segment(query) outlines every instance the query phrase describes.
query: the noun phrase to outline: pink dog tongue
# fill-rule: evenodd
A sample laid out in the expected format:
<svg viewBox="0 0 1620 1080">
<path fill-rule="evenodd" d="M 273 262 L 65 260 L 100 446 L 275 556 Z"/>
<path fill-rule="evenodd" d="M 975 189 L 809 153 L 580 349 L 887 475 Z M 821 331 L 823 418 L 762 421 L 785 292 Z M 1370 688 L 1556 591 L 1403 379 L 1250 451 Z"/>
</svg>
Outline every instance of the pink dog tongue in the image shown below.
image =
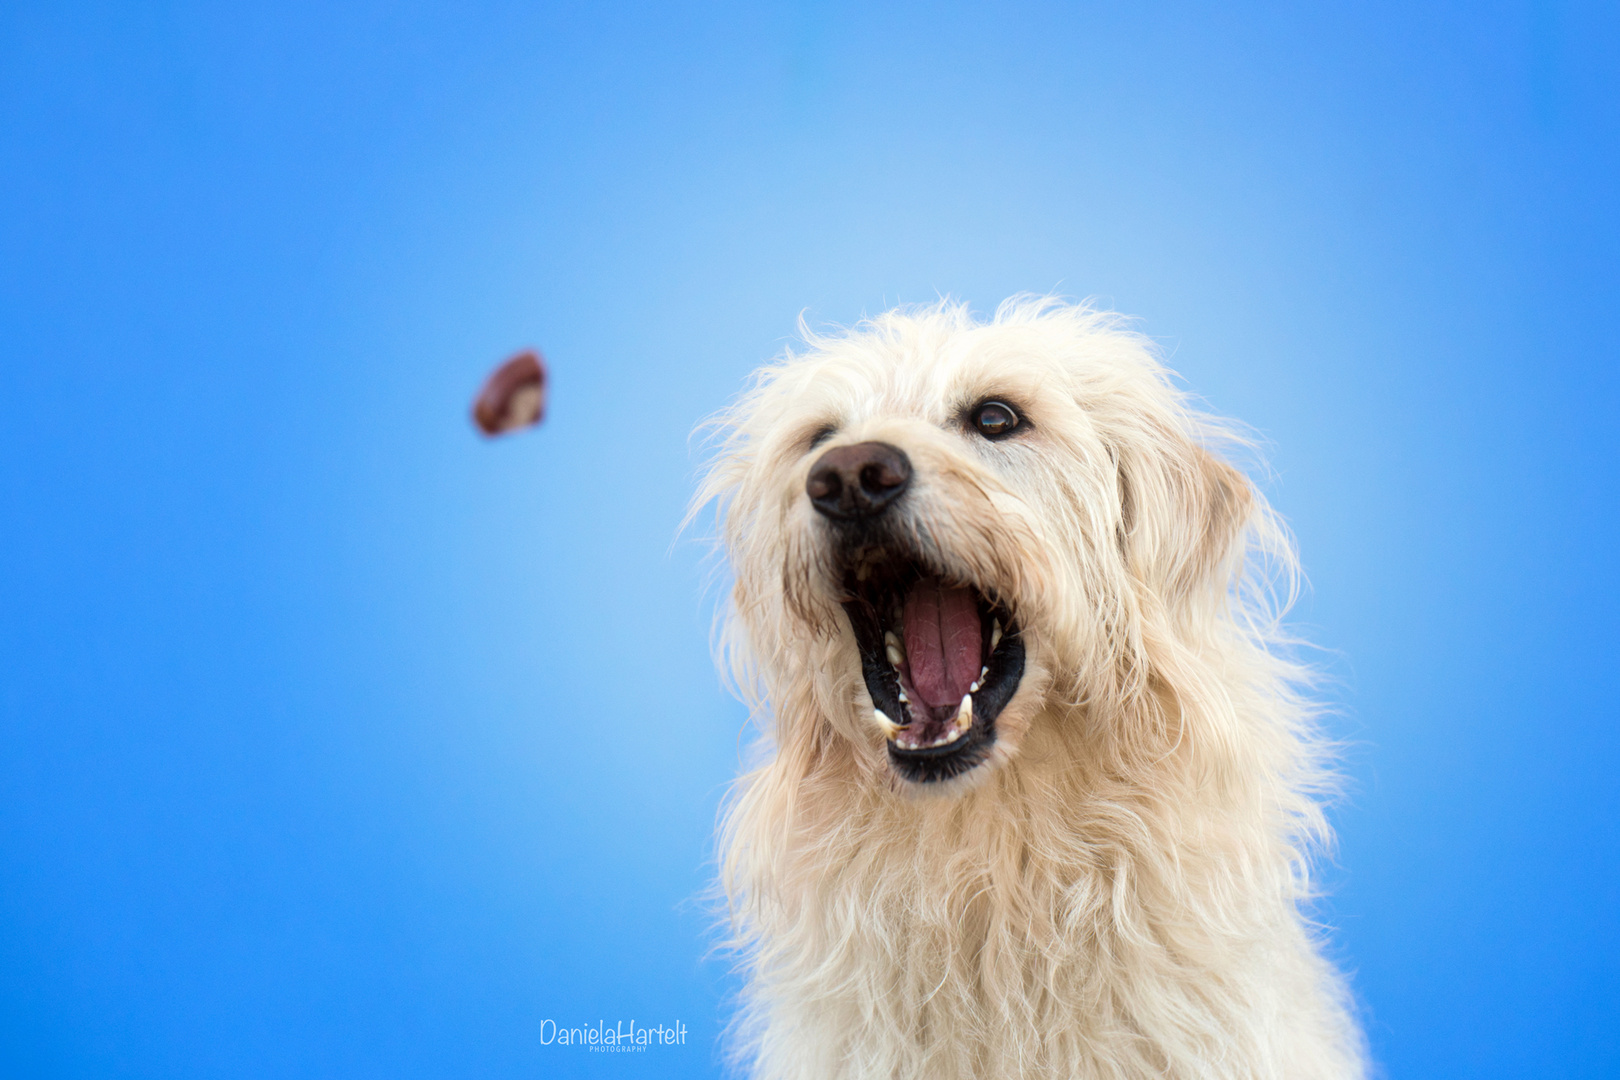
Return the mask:
<svg viewBox="0 0 1620 1080">
<path fill-rule="evenodd" d="M 936 707 L 957 705 L 979 673 L 981 665 L 981 626 L 973 591 L 968 588 L 945 588 L 936 580 L 924 579 L 913 586 L 905 600 L 903 617 L 906 653 L 911 684 L 926 704 Z"/>
</svg>

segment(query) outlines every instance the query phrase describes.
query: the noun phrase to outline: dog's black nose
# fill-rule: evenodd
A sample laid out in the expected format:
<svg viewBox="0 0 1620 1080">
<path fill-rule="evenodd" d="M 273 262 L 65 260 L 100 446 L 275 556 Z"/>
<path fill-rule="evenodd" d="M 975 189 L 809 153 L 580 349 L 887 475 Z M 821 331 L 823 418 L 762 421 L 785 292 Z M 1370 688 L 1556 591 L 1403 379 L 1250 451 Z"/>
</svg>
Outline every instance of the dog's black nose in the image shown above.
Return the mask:
<svg viewBox="0 0 1620 1080">
<path fill-rule="evenodd" d="M 820 457 L 811 468 L 806 483 L 806 491 L 816 509 L 825 516 L 838 520 L 857 520 L 879 515 L 904 492 L 911 478 L 911 465 L 905 453 L 892 445 L 879 442 L 865 442 L 831 449 Z"/>
</svg>

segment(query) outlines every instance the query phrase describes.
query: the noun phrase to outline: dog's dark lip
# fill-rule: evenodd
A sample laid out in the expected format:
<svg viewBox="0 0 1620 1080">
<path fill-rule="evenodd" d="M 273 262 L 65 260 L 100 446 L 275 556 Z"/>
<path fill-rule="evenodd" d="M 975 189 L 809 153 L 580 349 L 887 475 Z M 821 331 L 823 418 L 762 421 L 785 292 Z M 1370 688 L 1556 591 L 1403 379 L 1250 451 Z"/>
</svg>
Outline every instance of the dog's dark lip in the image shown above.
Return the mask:
<svg viewBox="0 0 1620 1080">
<path fill-rule="evenodd" d="M 1017 691 L 1025 664 L 1025 647 L 1020 627 L 998 598 L 974 587 L 981 623 L 982 672 L 971 693 L 971 726 L 956 730 L 923 705 L 924 717 L 917 716 L 902 684 L 900 670 L 889 658 L 884 635 L 903 630 L 898 621 L 901 601 L 907 590 L 922 578 L 952 579 L 906 555 L 868 549 L 849 561 L 842 602 L 855 638 L 868 691 L 879 716 L 873 718 L 886 728 L 888 756 L 898 776 L 915 783 L 927 784 L 959 777 L 986 761 L 997 740 L 996 720 Z M 911 732 L 941 730 L 950 741 L 937 745 L 907 746 L 898 741 Z"/>
</svg>

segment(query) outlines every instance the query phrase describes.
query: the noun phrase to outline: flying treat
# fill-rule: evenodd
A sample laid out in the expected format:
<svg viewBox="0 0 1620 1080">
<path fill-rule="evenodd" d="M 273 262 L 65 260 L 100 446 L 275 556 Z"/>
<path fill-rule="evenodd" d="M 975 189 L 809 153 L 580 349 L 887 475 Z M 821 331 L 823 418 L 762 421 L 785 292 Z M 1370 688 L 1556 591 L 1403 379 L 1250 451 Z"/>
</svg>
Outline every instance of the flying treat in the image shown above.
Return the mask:
<svg viewBox="0 0 1620 1080">
<path fill-rule="evenodd" d="M 495 437 L 526 427 L 537 425 L 543 417 L 546 399 L 546 372 L 542 358 L 535 350 L 526 350 L 513 356 L 491 373 L 474 402 L 472 412 L 475 423 L 486 436 Z"/>
</svg>

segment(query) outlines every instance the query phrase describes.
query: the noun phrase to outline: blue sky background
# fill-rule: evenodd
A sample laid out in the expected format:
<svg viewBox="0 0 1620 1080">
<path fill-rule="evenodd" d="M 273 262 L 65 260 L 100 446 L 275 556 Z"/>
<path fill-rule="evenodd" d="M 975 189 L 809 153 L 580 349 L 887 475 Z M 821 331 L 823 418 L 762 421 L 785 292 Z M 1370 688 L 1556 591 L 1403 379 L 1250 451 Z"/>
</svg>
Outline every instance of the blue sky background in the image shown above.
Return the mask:
<svg viewBox="0 0 1620 1080">
<path fill-rule="evenodd" d="M 1296 529 L 1313 588 L 1297 614 L 1330 671 L 1352 778 L 1325 916 L 1362 1000 L 1376 1056 L 1392 1077 L 1609 1077 L 1620 1073 L 1620 764 L 1616 555 L 1620 409 L 1620 17 L 1612 4 L 642 6 L 394 3 L 11 4 L 0 7 L 0 1075 L 34 1078 L 713 1076 L 728 974 L 705 954 L 709 837 L 744 718 L 711 671 L 700 546 L 672 542 L 699 458 L 687 433 L 787 341 L 799 311 L 832 323 L 946 292 L 985 308 L 1022 289 L 1092 296 L 1140 318 L 1193 388 L 1270 439 L 1270 496 Z M 527 343 L 546 350 L 554 372 L 551 417 L 539 432 L 489 445 L 472 435 L 464 410 L 488 367 Z M 610 1058 L 538 1045 L 543 1019 L 686 1023 L 688 1046 Z"/>
</svg>

